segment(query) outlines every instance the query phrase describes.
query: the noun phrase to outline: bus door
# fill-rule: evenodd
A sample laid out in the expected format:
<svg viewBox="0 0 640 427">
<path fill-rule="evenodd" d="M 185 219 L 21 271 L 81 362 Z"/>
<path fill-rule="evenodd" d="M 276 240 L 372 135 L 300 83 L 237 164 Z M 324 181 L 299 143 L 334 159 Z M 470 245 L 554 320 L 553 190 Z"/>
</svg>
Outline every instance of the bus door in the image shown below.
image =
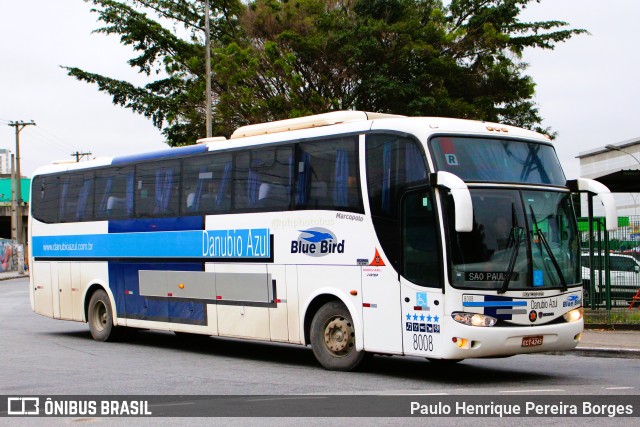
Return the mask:
<svg viewBox="0 0 640 427">
<path fill-rule="evenodd" d="M 52 265 L 57 263 L 47 262 L 33 262 L 31 265 L 32 272 L 31 270 L 33 288 L 34 302 L 34 311 L 39 314 L 50 317 L 54 317 L 52 283 Z"/>
<path fill-rule="evenodd" d="M 437 358 L 441 351 L 441 326 L 443 322 L 443 274 L 440 238 L 433 193 L 429 187 L 422 187 L 404 193 L 401 199 L 400 252 L 400 266 L 399 264 L 403 339 L 403 350 L 405 354 Z"/>
</svg>

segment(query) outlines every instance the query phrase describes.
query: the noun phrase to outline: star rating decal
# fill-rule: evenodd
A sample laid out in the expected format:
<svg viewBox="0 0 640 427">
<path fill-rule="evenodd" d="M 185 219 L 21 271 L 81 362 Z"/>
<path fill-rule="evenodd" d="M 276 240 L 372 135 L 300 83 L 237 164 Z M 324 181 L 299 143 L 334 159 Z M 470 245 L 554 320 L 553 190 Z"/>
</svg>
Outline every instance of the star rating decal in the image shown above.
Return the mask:
<svg viewBox="0 0 640 427">
<path fill-rule="evenodd" d="M 422 322 L 426 321 L 429 322 L 439 323 L 440 317 L 436 315 L 434 316 L 421 314 L 419 315 L 415 313 L 411 314 L 412 313 L 407 313 L 405 316 L 407 321 L 413 320 L 414 321 L 418 321 L 418 319 Z"/>
<path fill-rule="evenodd" d="M 419 314 L 415 313 L 406 313 L 405 316 L 406 320 L 405 329 L 408 332 L 413 332 L 440 333 L 440 324 L 439 326 L 440 317 L 436 315 L 427 314 L 426 316 L 422 313 Z"/>
</svg>

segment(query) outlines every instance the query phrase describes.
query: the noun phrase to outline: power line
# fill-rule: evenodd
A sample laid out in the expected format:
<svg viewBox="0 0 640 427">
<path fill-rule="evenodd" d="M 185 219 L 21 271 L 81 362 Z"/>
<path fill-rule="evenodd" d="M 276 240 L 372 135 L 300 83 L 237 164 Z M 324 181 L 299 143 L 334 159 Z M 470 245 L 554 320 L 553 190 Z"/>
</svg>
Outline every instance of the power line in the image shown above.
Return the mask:
<svg viewBox="0 0 640 427">
<path fill-rule="evenodd" d="M 49 140 L 45 139 L 40 135 L 32 133 L 30 133 L 30 137 L 33 138 L 38 141 L 43 143 L 48 146 L 56 150 L 66 154 L 70 151 L 68 150 L 70 149 L 62 147 Z"/>
<path fill-rule="evenodd" d="M 69 143 L 60 137 L 43 128 L 39 127 L 37 130 L 38 132 L 41 131 L 56 139 L 62 145 L 69 149 L 73 150 L 77 148 L 77 147 L 70 143 Z"/>
</svg>

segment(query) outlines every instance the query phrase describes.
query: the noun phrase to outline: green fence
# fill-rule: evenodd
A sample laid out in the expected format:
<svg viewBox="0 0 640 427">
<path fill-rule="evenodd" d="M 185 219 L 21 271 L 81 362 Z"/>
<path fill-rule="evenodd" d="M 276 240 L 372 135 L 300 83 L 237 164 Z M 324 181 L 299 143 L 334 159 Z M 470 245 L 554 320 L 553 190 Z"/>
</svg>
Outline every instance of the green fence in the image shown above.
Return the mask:
<svg viewBox="0 0 640 427">
<path fill-rule="evenodd" d="M 615 321 L 621 323 L 640 323 L 640 301 L 634 301 L 634 297 L 638 298 L 640 287 L 640 215 L 631 217 L 619 217 L 618 231 L 610 232 L 606 231 L 603 218 L 594 218 L 592 235 L 589 231 L 589 223 L 587 218 L 579 218 L 578 223 L 582 244 L 582 275 L 584 290 L 584 304 L 592 318 L 607 319 L 606 324 Z M 634 306 L 630 309 L 630 305 L 635 302 Z"/>
</svg>

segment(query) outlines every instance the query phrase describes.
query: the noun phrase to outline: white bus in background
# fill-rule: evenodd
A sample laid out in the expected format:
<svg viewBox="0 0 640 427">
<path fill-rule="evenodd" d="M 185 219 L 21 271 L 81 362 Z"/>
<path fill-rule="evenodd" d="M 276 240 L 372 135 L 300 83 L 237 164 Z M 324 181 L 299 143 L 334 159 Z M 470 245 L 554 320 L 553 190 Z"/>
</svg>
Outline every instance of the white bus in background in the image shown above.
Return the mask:
<svg viewBox="0 0 640 427">
<path fill-rule="evenodd" d="M 570 191 L 591 191 L 601 196 L 611 228 L 617 222 L 611 196 L 603 185 L 584 179 L 566 182 L 552 144 L 541 134 L 504 125 L 444 118 L 419 118 L 346 111 L 242 127 L 229 138 L 203 139 L 197 145 L 151 153 L 39 168 L 32 180 L 30 231 L 31 263 L 30 292 L 33 311 L 53 318 L 88 322 L 93 338 L 106 342 L 128 327 L 311 345 L 319 362 L 327 369 L 352 370 L 367 353 L 420 356 L 433 360 L 457 360 L 571 349 L 577 345 L 583 328 L 580 250 Z"/>
</svg>

